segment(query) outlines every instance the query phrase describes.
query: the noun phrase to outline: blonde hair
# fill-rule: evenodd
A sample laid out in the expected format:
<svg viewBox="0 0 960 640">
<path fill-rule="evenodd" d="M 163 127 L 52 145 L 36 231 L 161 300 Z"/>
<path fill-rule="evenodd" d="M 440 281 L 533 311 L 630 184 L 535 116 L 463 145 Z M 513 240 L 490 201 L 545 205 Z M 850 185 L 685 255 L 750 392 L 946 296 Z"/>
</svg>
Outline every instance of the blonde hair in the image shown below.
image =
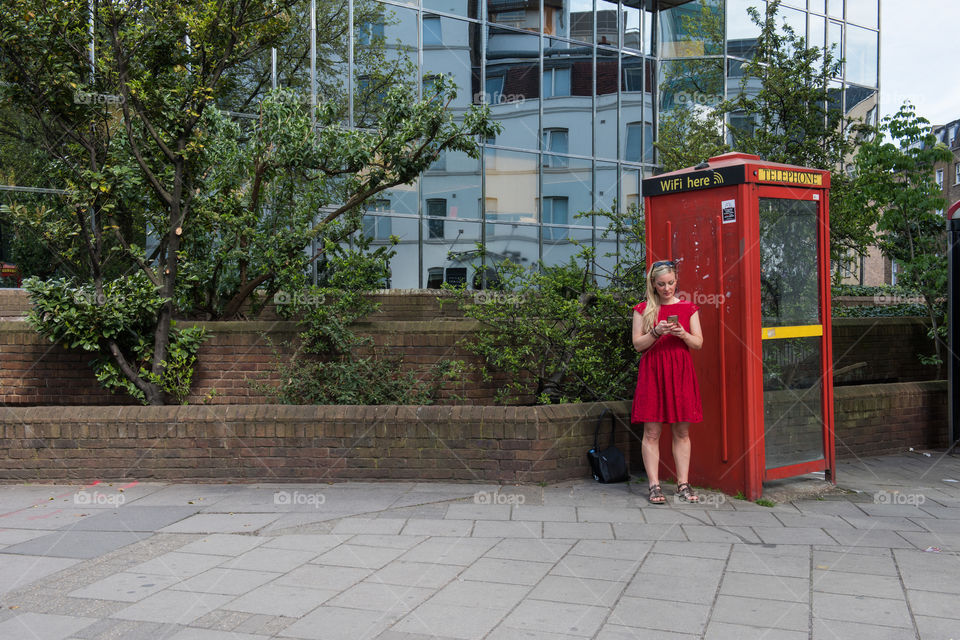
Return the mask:
<svg viewBox="0 0 960 640">
<path fill-rule="evenodd" d="M 665 273 L 670 272 L 677 274 L 677 268 L 675 263 L 671 261 L 665 261 L 663 262 L 655 262 L 647 274 L 646 283 L 646 306 L 642 315 L 642 326 L 644 333 L 649 332 L 656 325 L 660 307 L 662 303 L 660 299 L 654 283 L 657 278 Z"/>
</svg>

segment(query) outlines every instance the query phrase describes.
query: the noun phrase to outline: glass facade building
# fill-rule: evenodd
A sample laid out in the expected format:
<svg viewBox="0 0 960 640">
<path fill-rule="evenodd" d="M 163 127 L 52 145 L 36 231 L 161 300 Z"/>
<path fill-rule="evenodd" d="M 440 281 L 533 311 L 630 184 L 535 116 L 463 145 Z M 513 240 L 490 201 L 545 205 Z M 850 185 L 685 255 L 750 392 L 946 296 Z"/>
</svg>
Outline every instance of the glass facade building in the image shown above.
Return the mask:
<svg viewBox="0 0 960 640">
<path fill-rule="evenodd" d="M 741 90 L 742 63 L 750 57 L 758 29 L 747 15 L 750 6 L 763 12 L 763 0 L 410 0 L 342 0 L 314 4 L 302 28 L 316 54 L 316 99 L 328 90 L 345 89 L 345 120 L 362 127 L 370 117 L 360 96 L 371 90 L 377 60 L 402 60 L 419 76 L 443 73 L 460 87 L 452 112 L 460 115 L 473 103 L 488 103 L 503 133 L 484 142 L 482 157 L 476 161 L 461 153 L 447 153 L 411 184 L 382 193 L 369 205 L 363 231 L 380 244 L 393 235 L 401 239 L 391 266 L 391 288 L 439 287 L 442 282 L 480 286 L 483 271 L 504 258 L 524 265 L 565 263 L 578 250 L 572 241 L 595 244 L 601 270 L 612 268 L 619 248 L 616 236 L 603 239 L 605 217 L 577 217 L 577 213 L 616 207 L 625 212 L 641 202 L 641 181 L 658 167 L 654 144 L 659 115 L 682 103 L 709 106 Z M 836 106 L 852 116 L 874 121 L 878 109 L 879 0 L 791 0 L 782 2 L 778 19 L 815 46 L 834 46 L 836 55 L 845 59 L 840 76 L 833 79 Z M 274 55 L 274 83 L 302 87 L 308 69 L 302 56 Z M 476 248 L 479 242 L 487 249 L 483 258 Z"/>
</svg>

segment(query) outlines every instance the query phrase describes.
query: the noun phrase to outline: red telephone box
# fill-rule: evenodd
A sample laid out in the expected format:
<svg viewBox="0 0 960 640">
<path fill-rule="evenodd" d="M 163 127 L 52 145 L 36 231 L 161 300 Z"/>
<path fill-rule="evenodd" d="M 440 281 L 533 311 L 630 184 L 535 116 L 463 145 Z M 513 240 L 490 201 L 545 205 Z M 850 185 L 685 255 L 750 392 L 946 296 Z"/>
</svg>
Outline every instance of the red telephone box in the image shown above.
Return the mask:
<svg viewBox="0 0 960 640">
<path fill-rule="evenodd" d="M 704 422 L 692 427 L 691 483 L 755 499 L 762 495 L 762 482 L 819 471 L 835 483 L 830 292 L 829 225 L 829 171 L 765 162 L 753 155 L 730 153 L 709 159 L 708 163 L 646 179 L 643 183 L 647 238 L 647 264 L 666 259 L 678 262 L 678 295 L 699 305 L 704 347 L 693 355 L 703 400 Z M 669 437 L 661 438 L 661 462 L 670 477 L 673 467 Z"/>
</svg>

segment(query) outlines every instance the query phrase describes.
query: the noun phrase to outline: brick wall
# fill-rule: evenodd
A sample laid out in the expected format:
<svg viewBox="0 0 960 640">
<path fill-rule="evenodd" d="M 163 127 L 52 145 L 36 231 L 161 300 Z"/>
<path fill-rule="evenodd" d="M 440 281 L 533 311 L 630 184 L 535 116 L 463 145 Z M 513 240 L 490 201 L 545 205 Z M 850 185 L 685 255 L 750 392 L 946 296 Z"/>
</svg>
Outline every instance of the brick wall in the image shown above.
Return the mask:
<svg viewBox="0 0 960 640">
<path fill-rule="evenodd" d="M 621 419 L 617 443 L 625 453 L 629 449 L 628 432 L 624 427 L 629 406 L 628 402 L 546 406 L 508 407 L 286 406 L 282 405 L 127 407 L 0 407 L 0 481 L 176 480 L 181 481 L 301 481 L 369 479 L 404 479 L 491 482 L 552 482 L 588 476 L 586 452 L 592 445 L 597 418 L 608 407 Z"/>
<path fill-rule="evenodd" d="M 944 380 L 906 383 L 852 386 L 835 388 L 835 418 L 836 452 L 838 458 L 852 458 L 879 455 L 905 451 L 909 449 L 939 448 L 948 446 L 947 384 Z"/>
<path fill-rule="evenodd" d="M 878 317 L 874 318 L 835 318 L 832 323 L 833 335 L 833 352 L 835 369 L 861 363 L 866 365 L 835 378 L 836 385 L 919 381 L 936 379 L 939 375 L 937 367 L 921 364 L 918 354 L 933 354 L 933 346 L 927 335 L 927 324 L 922 318 L 894 317 Z"/>
</svg>

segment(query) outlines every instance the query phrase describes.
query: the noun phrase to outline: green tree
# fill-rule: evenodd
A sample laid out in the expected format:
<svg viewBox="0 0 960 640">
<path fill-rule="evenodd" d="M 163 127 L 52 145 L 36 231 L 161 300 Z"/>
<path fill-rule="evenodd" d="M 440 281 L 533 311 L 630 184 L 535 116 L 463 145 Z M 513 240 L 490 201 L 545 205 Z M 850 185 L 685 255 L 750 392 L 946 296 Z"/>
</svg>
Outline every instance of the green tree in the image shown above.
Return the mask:
<svg viewBox="0 0 960 640">
<path fill-rule="evenodd" d="M 941 211 L 947 204 L 935 179 L 935 164 L 952 161 L 952 153 L 938 141 L 926 119 L 916 115 L 914 107 L 906 101 L 895 115 L 884 118 L 880 129 L 890 140 L 880 135 L 862 145 L 856 157 L 856 164 L 865 201 L 878 218 L 879 246 L 884 255 L 898 262 L 898 284 L 919 292 L 922 296 L 931 327 L 930 334 L 935 346 L 935 356 L 924 359 L 931 364 L 942 364 L 946 351 L 945 335 L 946 323 L 947 247 L 944 216 Z"/>
<path fill-rule="evenodd" d="M 266 61 L 272 47 L 303 57 L 303 3 L 290 0 L 100 0 L 93 18 L 94 57 L 91 63 L 88 1 L 11 0 L 0 5 L 0 89 L 7 104 L 26 118 L 44 159 L 43 171 L 60 182 L 69 194 L 40 204 L 11 204 L 15 221 L 43 240 L 72 277 L 69 284 L 100 309 L 100 317 L 116 318 L 132 307 L 149 310 L 149 319 L 126 325 L 129 336 L 102 335 L 88 313 L 78 313 L 68 336 L 57 325 L 57 316 L 76 296 L 41 298 L 52 293 L 40 285 L 30 287 L 35 303 L 51 312 L 32 315 L 36 328 L 49 337 L 95 348 L 107 370 L 97 376 L 156 405 L 179 393 L 167 368 L 191 362 L 173 354 L 196 349 L 198 336 L 173 330 L 174 315 L 199 307 L 211 317 L 234 311 L 260 286 L 284 272 L 292 279 L 304 263 L 292 258 L 295 243 L 321 237 L 343 215 L 354 215 L 369 196 L 412 179 L 446 147 L 477 154 L 477 137 L 494 132 L 485 111 L 473 110 L 456 123 L 444 107 L 455 90 L 448 82 L 435 82 L 436 92 L 421 103 L 398 79 L 376 94 L 378 119 L 365 131 L 343 128 L 343 100 L 331 99 L 312 113 L 304 100 L 266 100 L 253 127 L 235 127 L 216 112 L 220 108 L 253 103 L 247 96 L 264 95 Z M 251 255 L 264 247 L 239 230 L 243 224 L 259 224 L 265 217 L 270 234 L 285 241 L 267 257 Z M 335 204 L 321 219 L 304 221 L 313 206 Z M 383 77 L 398 77 L 399 60 L 381 70 Z M 113 280 L 133 278 L 137 286 L 112 286 Z M 225 136 L 233 135 L 237 147 L 232 151 Z M 146 246 L 147 230 L 157 243 Z M 306 186 L 302 200 L 292 195 Z M 212 292 L 206 281 L 218 283 Z"/>
</svg>

